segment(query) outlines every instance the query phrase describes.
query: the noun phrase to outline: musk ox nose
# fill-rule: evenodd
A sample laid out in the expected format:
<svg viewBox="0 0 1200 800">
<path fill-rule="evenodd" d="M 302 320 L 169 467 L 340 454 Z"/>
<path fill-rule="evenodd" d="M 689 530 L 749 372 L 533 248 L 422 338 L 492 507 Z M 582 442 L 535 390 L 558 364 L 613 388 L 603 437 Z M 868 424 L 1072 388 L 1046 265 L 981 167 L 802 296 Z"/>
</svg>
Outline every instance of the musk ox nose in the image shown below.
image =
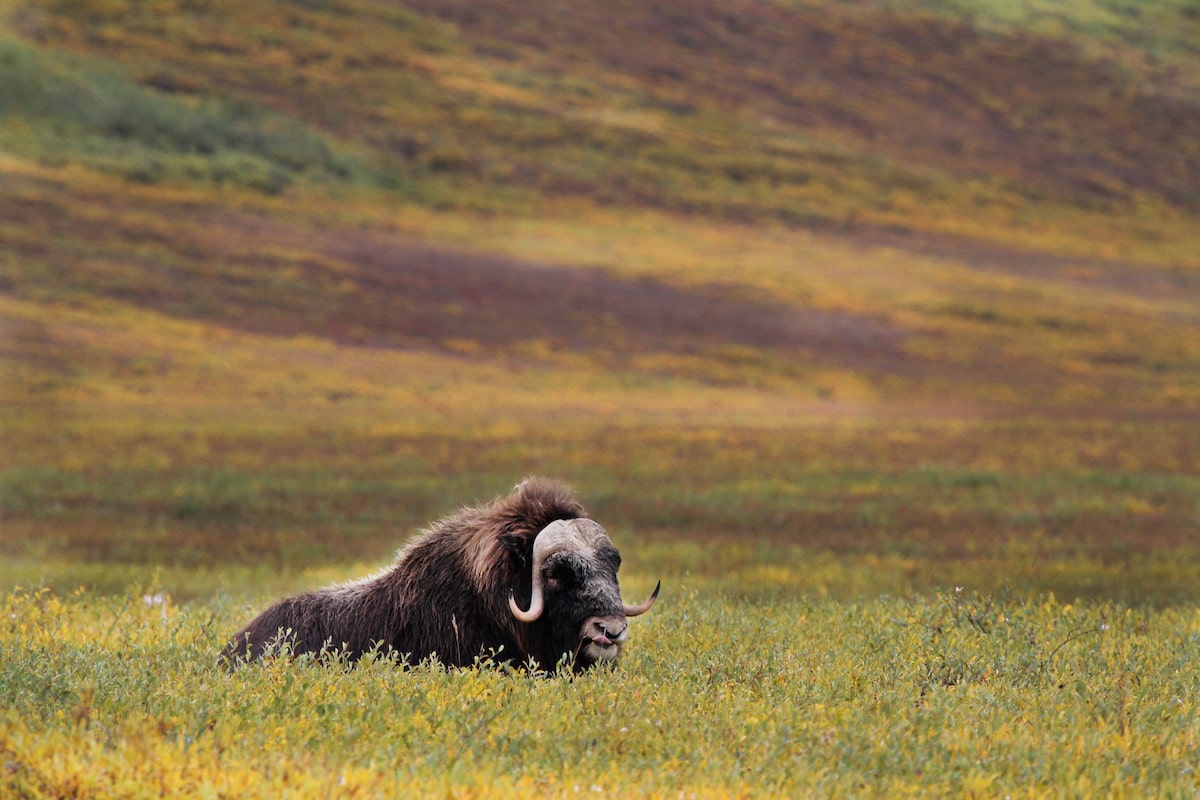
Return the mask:
<svg viewBox="0 0 1200 800">
<path fill-rule="evenodd" d="M 619 622 L 609 621 L 599 621 L 597 625 L 601 633 L 611 639 L 618 640 L 623 639 L 628 627 L 627 623 L 623 620 Z"/>
<path fill-rule="evenodd" d="M 625 640 L 628 629 L 628 623 L 624 616 L 593 617 L 585 622 L 582 634 L 582 638 L 602 647 L 621 644 Z"/>
</svg>

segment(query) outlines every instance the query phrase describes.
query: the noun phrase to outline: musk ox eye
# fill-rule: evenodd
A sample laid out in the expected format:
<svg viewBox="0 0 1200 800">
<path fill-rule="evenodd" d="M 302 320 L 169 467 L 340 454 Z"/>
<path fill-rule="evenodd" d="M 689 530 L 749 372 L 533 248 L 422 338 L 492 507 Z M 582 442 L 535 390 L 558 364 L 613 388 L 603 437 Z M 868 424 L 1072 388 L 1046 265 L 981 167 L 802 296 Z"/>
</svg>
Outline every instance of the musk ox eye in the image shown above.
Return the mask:
<svg viewBox="0 0 1200 800">
<path fill-rule="evenodd" d="M 544 572 L 544 580 L 548 586 L 558 589 L 568 588 L 576 582 L 576 576 L 574 571 L 569 565 L 563 564 L 559 564 L 548 568 Z"/>
</svg>

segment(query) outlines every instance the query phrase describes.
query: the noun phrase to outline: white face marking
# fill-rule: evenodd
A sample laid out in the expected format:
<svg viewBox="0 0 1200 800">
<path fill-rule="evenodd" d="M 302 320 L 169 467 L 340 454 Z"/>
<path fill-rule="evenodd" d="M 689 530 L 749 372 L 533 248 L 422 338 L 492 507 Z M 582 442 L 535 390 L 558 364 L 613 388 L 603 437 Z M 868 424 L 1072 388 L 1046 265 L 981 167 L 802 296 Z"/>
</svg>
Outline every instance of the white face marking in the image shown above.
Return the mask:
<svg viewBox="0 0 1200 800">
<path fill-rule="evenodd" d="M 598 548 L 605 545 L 611 545 L 611 541 L 602 527 L 593 521 L 582 519 L 556 520 L 542 530 L 535 541 L 535 551 L 540 550 L 547 556 L 560 551 L 570 551 L 575 552 L 588 561 L 594 560 Z"/>
</svg>

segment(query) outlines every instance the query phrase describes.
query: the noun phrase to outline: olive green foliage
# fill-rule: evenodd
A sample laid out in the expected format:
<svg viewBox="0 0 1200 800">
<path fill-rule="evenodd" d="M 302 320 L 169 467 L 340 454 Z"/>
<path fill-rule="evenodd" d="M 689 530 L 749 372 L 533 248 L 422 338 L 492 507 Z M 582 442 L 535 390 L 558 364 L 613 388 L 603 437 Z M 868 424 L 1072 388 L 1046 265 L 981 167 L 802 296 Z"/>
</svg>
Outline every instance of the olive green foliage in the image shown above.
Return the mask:
<svg viewBox="0 0 1200 800">
<path fill-rule="evenodd" d="M 353 161 L 337 155 L 329 144 L 300 123 L 244 102 L 178 98 L 135 84 L 109 64 L 82 58 L 41 52 L 18 41 L 0 38 L 0 70 L 5 77 L 0 87 L 0 117 L 6 118 L 1 134 L 6 148 L 26 151 L 48 164 L 73 161 L 138 182 L 153 183 L 174 178 L 243 186 L 276 195 L 300 176 L 342 181 L 350 177 Z"/>
<path fill-rule="evenodd" d="M 1197 791 L 1198 717 L 1194 662 L 1200 655 L 1200 619 L 1194 610 L 1138 611 L 1106 604 L 1072 605 L 1054 600 L 980 595 L 960 589 L 941 595 L 842 602 L 784 599 L 748 605 L 692 580 L 671 586 L 656 610 L 637 621 L 624 663 L 581 676 L 492 669 L 448 670 L 432 662 L 406 669 L 373 657 L 355 666 L 278 658 L 228 673 L 214 664 L 213 635 L 235 623 L 244 609 L 227 601 L 177 607 L 158 593 L 99 598 L 21 590 L 4 597 L 1 630 L 0 787 L 7 796 L 97 798 L 143 796 L 305 797 L 326 795 L 577 796 L 887 796 L 1188 795 Z"/>
</svg>

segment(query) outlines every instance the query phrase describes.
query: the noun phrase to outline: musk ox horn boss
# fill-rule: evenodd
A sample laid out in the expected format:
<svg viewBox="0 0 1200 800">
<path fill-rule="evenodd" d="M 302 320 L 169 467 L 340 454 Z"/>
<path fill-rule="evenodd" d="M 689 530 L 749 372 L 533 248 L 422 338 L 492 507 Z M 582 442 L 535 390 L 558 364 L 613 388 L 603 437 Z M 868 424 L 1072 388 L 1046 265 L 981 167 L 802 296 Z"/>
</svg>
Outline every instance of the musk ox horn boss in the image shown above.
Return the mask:
<svg viewBox="0 0 1200 800">
<path fill-rule="evenodd" d="M 339 652 L 352 661 L 372 650 L 406 656 L 414 662 L 434 655 L 446 665 L 466 666 L 481 658 L 548 669 L 566 657 L 576 671 L 617 659 L 627 638 L 628 618 L 644 613 L 656 602 L 661 582 L 645 602 L 631 606 L 621 600 L 617 576 L 621 558 L 605 530 L 589 517 L 568 489 L 555 482 L 532 478 L 518 485 L 512 494 L 482 506 L 465 508 L 438 521 L 405 544 L 391 566 L 375 576 L 286 598 L 261 613 L 230 641 L 221 655 L 231 665 L 255 659 L 284 645 L 293 654 Z"/>
</svg>

